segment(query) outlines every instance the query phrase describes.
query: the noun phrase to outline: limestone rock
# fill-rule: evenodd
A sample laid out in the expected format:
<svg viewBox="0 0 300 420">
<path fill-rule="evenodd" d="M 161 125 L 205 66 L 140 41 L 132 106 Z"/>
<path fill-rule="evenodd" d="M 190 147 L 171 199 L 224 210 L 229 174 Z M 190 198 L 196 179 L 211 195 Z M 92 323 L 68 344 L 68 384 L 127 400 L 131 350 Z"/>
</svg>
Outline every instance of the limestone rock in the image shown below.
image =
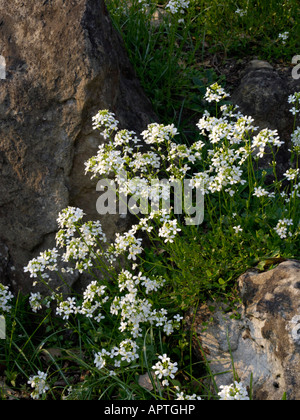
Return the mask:
<svg viewBox="0 0 300 420">
<path fill-rule="evenodd" d="M 114 29 L 103 0 L 48 0 L 44 1 L 0 0 L 0 54 L 4 57 L 6 66 L 6 80 L 0 80 L 0 244 L 8 248 L 10 267 L 15 267 L 15 271 L 6 273 L 15 286 L 28 289 L 29 284 L 23 274 L 22 268 L 29 260 L 46 247 L 54 245 L 54 235 L 57 229 L 56 220 L 58 212 L 68 205 L 74 205 L 83 208 L 89 219 L 97 219 L 96 202 L 98 196 L 94 185 L 84 173 L 84 161 L 95 154 L 102 140 L 98 133 L 92 131 L 92 117 L 101 109 L 108 109 L 115 112 L 122 127 L 141 132 L 147 124 L 155 119 L 150 103 L 145 97 L 127 57 L 122 41 Z M 119 217 L 104 222 L 108 236 L 121 229 Z"/>
<path fill-rule="evenodd" d="M 189 322 L 201 343 L 195 340 L 194 349 L 197 355 L 202 358 L 202 350 L 210 363 L 210 368 L 215 375 L 224 372 L 229 372 L 215 377 L 218 385 L 228 385 L 233 382 L 232 363 L 233 358 L 235 370 L 241 380 L 246 386 L 250 385 L 251 373 L 253 377 L 253 391 L 254 399 L 261 400 L 281 400 L 285 392 L 289 400 L 300 400 L 300 261 L 285 261 L 273 270 L 261 273 L 255 272 L 249 272 L 240 277 L 239 282 L 240 294 L 243 302 L 238 311 L 240 315 L 240 320 L 231 312 L 224 312 L 225 305 L 215 305 L 215 311 L 211 312 L 208 305 L 204 305 L 198 309 L 194 322 L 190 317 Z"/>
</svg>

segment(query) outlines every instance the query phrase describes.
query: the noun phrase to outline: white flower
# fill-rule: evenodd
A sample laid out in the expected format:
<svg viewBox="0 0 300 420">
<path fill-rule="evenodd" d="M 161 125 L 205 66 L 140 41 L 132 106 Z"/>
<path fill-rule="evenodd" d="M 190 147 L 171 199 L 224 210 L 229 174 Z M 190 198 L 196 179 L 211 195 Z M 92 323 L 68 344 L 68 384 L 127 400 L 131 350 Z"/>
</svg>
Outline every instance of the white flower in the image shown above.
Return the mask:
<svg viewBox="0 0 300 420">
<path fill-rule="evenodd" d="M 236 381 L 234 383 L 229 386 L 222 386 L 220 387 L 221 391 L 218 394 L 220 398 L 220 400 L 226 401 L 227 400 L 250 400 L 248 394 L 247 390 L 243 385 L 243 384 Z"/>
<path fill-rule="evenodd" d="M 60 228 L 73 228 L 76 223 L 82 219 L 85 214 L 84 213 L 81 209 L 73 207 L 69 207 L 65 209 L 59 214 L 57 221 Z"/>
<path fill-rule="evenodd" d="M 177 362 L 173 363 L 171 361 L 169 357 L 165 354 L 163 356 L 159 356 L 160 361 L 155 364 L 152 368 L 154 371 L 156 376 L 160 379 L 165 378 L 169 378 L 173 379 L 175 378 L 175 374 L 178 370 L 177 366 Z"/>
<path fill-rule="evenodd" d="M 279 41 L 280 39 L 285 46 L 287 39 L 288 41 L 289 36 L 289 32 L 283 32 L 285 33 L 281 33 L 278 35 L 278 39 Z"/>
<path fill-rule="evenodd" d="M 264 156 L 265 152 L 265 148 L 268 146 L 273 146 L 280 147 L 285 143 L 282 141 L 280 141 L 277 130 L 263 129 L 258 135 L 254 137 L 252 144 L 252 149 L 254 150 L 258 149 L 259 150 L 257 154 L 257 156 L 261 158 Z"/>
<path fill-rule="evenodd" d="M 244 10 L 239 8 L 234 12 L 237 14 L 241 17 L 243 17 L 247 15 L 247 10 Z"/>
<path fill-rule="evenodd" d="M 169 125 L 165 126 L 161 124 L 155 123 L 148 125 L 148 129 L 142 132 L 141 134 L 143 137 L 144 141 L 148 144 L 158 144 L 163 143 L 170 140 L 175 136 L 178 135 L 178 131 L 174 124 Z"/>
<path fill-rule="evenodd" d="M 269 192 L 265 189 L 260 186 L 259 187 L 255 187 L 254 190 L 253 196 L 259 197 L 268 196 L 269 194 Z"/>
<path fill-rule="evenodd" d="M 300 152 L 300 127 L 297 127 L 297 128 L 292 135 L 291 138 L 294 148 L 299 150 Z"/>
<path fill-rule="evenodd" d="M 30 298 L 29 296 L 29 301 L 31 308 L 33 312 L 37 313 L 37 311 L 42 309 L 42 297 L 40 293 L 39 292 L 37 293 L 31 293 Z"/>
<path fill-rule="evenodd" d="M 180 230 L 182 229 L 178 228 L 178 223 L 176 219 L 175 220 L 169 221 L 164 222 L 163 226 L 159 229 L 159 236 L 165 239 L 164 242 L 166 243 L 168 242 L 173 243 L 174 241 L 174 239 L 178 232 L 182 231 Z"/>
<path fill-rule="evenodd" d="M 295 180 L 297 177 L 300 171 L 299 169 L 290 169 L 288 170 L 284 173 L 284 176 L 290 181 Z"/>
<path fill-rule="evenodd" d="M 121 342 L 119 347 L 115 347 L 112 351 L 111 353 L 112 357 L 116 357 L 120 359 L 119 362 L 126 361 L 127 363 L 131 363 L 139 358 L 139 354 L 137 353 L 139 349 L 139 348 L 135 341 L 131 340 L 132 339 L 128 339 Z"/>
<path fill-rule="evenodd" d="M 179 13 L 184 14 L 186 10 L 187 9 L 188 9 L 190 2 L 189 0 L 170 0 L 166 6 L 166 9 L 170 9 L 169 10 L 171 14 L 175 14 Z"/>
<path fill-rule="evenodd" d="M 49 279 L 49 275 L 45 274 L 41 274 L 46 270 L 53 271 L 57 271 L 57 259 L 59 255 L 58 251 L 55 247 L 54 249 L 50 250 L 40 253 L 39 257 L 36 258 L 31 260 L 25 268 L 24 266 L 24 272 L 28 272 L 31 274 L 30 277 L 37 278 L 39 275 L 45 279 Z"/>
<path fill-rule="evenodd" d="M 281 239 L 286 239 L 288 235 L 292 237 L 292 233 L 287 231 L 289 226 L 293 226 L 293 220 L 284 218 L 284 219 L 279 220 L 277 225 L 274 229 Z"/>
<path fill-rule="evenodd" d="M 102 351 L 95 354 L 95 358 L 94 361 L 96 368 L 100 370 L 104 368 L 106 366 L 107 362 L 107 358 L 112 358 L 111 353 L 104 349 L 102 349 Z"/>
<path fill-rule="evenodd" d="M 75 314 L 78 312 L 76 304 L 76 299 L 74 298 L 70 298 L 70 297 L 65 301 L 60 303 L 56 310 L 57 315 L 63 316 L 64 321 L 65 320 L 68 320 L 71 314 Z"/>
<path fill-rule="evenodd" d="M 103 111 L 99 111 L 97 115 L 92 118 L 93 122 L 93 129 L 97 129 L 103 132 L 101 132 L 101 133 L 105 139 L 109 137 L 118 127 L 119 121 L 115 119 L 115 114 L 106 110 L 101 110 Z"/>
<path fill-rule="evenodd" d="M 216 83 L 208 87 L 204 98 L 209 102 L 219 102 L 229 96 L 231 96 L 230 95 L 226 93 L 224 89 L 217 83 Z"/>
<path fill-rule="evenodd" d="M 234 226 L 233 228 L 236 234 L 240 233 L 238 232 L 243 232 L 243 230 L 239 224 L 238 226 Z"/>
<path fill-rule="evenodd" d="M 295 105 L 290 109 L 290 112 L 294 115 L 298 114 L 300 111 L 299 107 L 300 103 L 300 92 L 295 92 L 294 94 L 289 96 L 288 99 L 288 103 Z"/>
<path fill-rule="evenodd" d="M 31 393 L 31 397 L 34 399 L 38 399 L 50 389 L 46 382 L 47 378 L 47 374 L 40 371 L 38 371 L 38 375 L 30 377 L 28 381 L 28 384 L 35 390 Z"/>
<path fill-rule="evenodd" d="M 114 138 L 114 145 L 117 146 L 128 145 L 131 143 L 129 142 L 134 142 L 136 144 L 142 141 L 136 137 L 136 133 L 133 131 L 129 131 L 125 129 L 126 130 L 121 130 L 117 132 Z"/>
<path fill-rule="evenodd" d="M 14 297 L 12 293 L 9 290 L 8 286 L 4 286 L 4 285 L 0 283 L 0 315 L 2 310 L 2 312 L 9 312 L 11 309 L 10 302 Z"/>
<path fill-rule="evenodd" d="M 202 400 L 201 397 L 196 395 L 197 394 L 189 395 L 183 393 L 185 392 L 180 392 L 179 394 L 179 391 L 176 395 L 176 400 L 197 400 L 201 401 Z"/>
</svg>

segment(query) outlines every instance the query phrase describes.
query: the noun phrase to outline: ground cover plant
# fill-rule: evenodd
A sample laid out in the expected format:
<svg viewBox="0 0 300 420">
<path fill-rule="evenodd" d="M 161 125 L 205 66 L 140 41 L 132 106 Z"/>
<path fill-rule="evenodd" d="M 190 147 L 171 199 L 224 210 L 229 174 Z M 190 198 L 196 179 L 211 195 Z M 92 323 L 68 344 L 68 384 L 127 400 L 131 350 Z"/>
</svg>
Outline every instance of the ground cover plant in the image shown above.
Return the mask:
<svg viewBox="0 0 300 420">
<path fill-rule="evenodd" d="M 166 3 L 135 1 L 131 3 L 108 1 L 116 25 L 124 32 L 125 40 L 134 62 L 145 66 L 143 72 L 159 75 L 156 60 L 164 61 L 161 54 L 167 54 L 168 66 L 160 80 L 152 80 L 153 93 L 151 97 L 157 111 L 164 122 L 152 122 L 142 134 L 122 129 L 114 114 L 108 110 L 99 111 L 91 123 L 104 140 L 97 154 L 85 163 L 86 174 L 93 178 L 108 180 L 121 201 L 124 196 L 135 199 L 127 202 L 131 212 L 136 214 L 136 221 L 126 233 L 116 235 L 114 243 L 108 243 L 101 221 L 89 221 L 81 209 L 70 207 L 58 214 L 57 246 L 38 255 L 24 268 L 36 284 L 42 284 L 48 293 L 33 292 L 30 296 L 13 295 L 8 288 L 0 284 L 0 314 L 5 316 L 7 327 L 6 340 L 0 340 L 0 376 L 6 379 L 0 389 L 0 398 L 69 399 L 125 399 L 129 400 L 218 399 L 251 399 L 251 389 L 246 389 L 235 375 L 232 386 L 217 389 L 207 363 L 194 359 L 192 349 L 193 332 L 185 329 L 184 316 L 186 311 L 204 301 L 221 299 L 233 308 L 236 301 L 235 287 L 238 276 L 250 267 L 256 266 L 262 270 L 285 258 L 299 258 L 300 218 L 299 204 L 300 190 L 299 172 L 300 130 L 296 123 L 300 108 L 300 92 L 289 97 L 291 111 L 295 117 L 294 131 L 290 143 L 290 168 L 282 175 L 278 174 L 276 161 L 282 142 L 276 131 L 267 129 L 258 131 L 252 118 L 241 114 L 237 108 L 230 105 L 230 97 L 216 80 L 216 76 L 210 71 L 204 81 L 202 71 L 192 66 L 206 37 L 219 49 L 216 19 L 220 19 L 218 6 L 213 2 L 173 1 Z M 263 54 L 278 52 L 287 36 L 274 39 L 271 50 L 263 47 L 278 32 L 291 27 L 284 26 L 295 10 L 293 1 L 289 2 L 283 12 L 274 1 L 267 6 L 279 15 L 274 29 L 267 27 L 263 32 L 266 39 L 253 37 L 248 26 L 257 13 L 267 13 L 265 3 L 257 1 L 239 5 L 229 1 L 222 8 L 235 17 L 231 30 L 236 30 L 237 39 L 231 36 L 232 45 L 227 46 L 227 54 L 245 42 L 244 33 L 250 34 L 254 46 L 258 45 Z M 184 193 L 187 186 L 204 196 L 204 220 L 200 223 L 189 223 L 192 215 L 189 206 L 183 205 L 181 213 L 175 211 L 178 198 L 186 204 Z M 54 288 L 52 278 L 57 274 L 65 286 L 64 274 L 89 274 L 90 282 L 81 295 L 70 289 L 67 295 Z M 198 112 L 197 125 L 187 133 L 184 121 L 185 105 Z M 193 32 L 206 15 L 205 33 L 198 44 Z M 163 12 L 163 17 L 152 23 L 157 8 Z M 180 187 L 175 194 L 169 194 L 171 182 Z M 193 96 L 195 88 L 201 98 L 197 103 Z M 192 209 L 198 197 L 194 197 L 189 204 Z M 136 24 L 136 33 L 131 26 L 134 17 Z M 180 77 L 180 83 L 174 84 L 174 77 Z M 175 126 L 174 121 L 179 122 L 182 130 Z M 248 15 L 243 27 L 241 20 Z"/>
<path fill-rule="evenodd" d="M 116 27 L 122 36 L 130 58 L 136 70 L 138 76 L 162 123 L 168 124 L 175 123 L 177 127 L 187 127 L 194 111 L 203 112 L 206 106 L 202 100 L 207 86 L 220 79 L 221 75 L 215 73 L 214 60 L 221 61 L 229 57 L 234 57 L 238 60 L 248 57 L 290 64 L 299 44 L 299 6 L 297 0 L 288 0 L 281 3 L 275 0 L 268 1 L 252 0 L 230 0 L 221 2 L 217 0 L 174 0 L 169 2 L 156 0 L 137 0 L 129 1 L 107 0 L 107 4 Z"/>
</svg>

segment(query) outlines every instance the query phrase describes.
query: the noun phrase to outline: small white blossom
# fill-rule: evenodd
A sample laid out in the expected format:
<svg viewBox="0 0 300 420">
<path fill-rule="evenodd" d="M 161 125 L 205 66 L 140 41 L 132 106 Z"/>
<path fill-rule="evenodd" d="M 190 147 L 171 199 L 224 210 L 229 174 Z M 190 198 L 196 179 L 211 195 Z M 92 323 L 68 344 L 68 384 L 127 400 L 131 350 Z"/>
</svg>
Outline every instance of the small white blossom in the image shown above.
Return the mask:
<svg viewBox="0 0 300 420">
<path fill-rule="evenodd" d="M 234 383 L 229 386 L 223 386 L 223 384 L 220 388 L 221 390 L 218 394 L 220 398 L 220 400 L 226 401 L 231 400 L 250 400 L 248 394 L 247 390 L 243 385 L 243 384 L 236 381 Z"/>
<path fill-rule="evenodd" d="M 61 302 L 58 306 L 56 310 L 57 315 L 62 316 L 64 320 L 68 320 L 71 314 L 76 314 L 78 311 L 76 304 L 76 299 L 74 298 L 70 298 L 70 297 L 66 300 L 68 301 Z"/>
<path fill-rule="evenodd" d="M 180 392 L 176 393 L 176 400 L 197 400 L 201 401 L 202 399 L 201 397 L 196 395 L 197 394 L 189 395 L 183 393 L 185 392 Z"/>
<path fill-rule="evenodd" d="M 296 179 L 300 171 L 299 169 L 290 169 L 288 170 L 284 173 L 284 176 L 290 181 L 292 181 Z"/>
<path fill-rule="evenodd" d="M 183 14 L 187 11 L 185 10 L 188 9 L 190 2 L 189 0 L 170 0 L 166 6 L 166 9 L 170 11 L 171 14 L 176 14 L 180 13 Z"/>
<path fill-rule="evenodd" d="M 14 297 L 12 293 L 9 290 L 8 286 L 4 286 L 4 285 L 0 283 L 0 315 L 2 310 L 3 313 L 8 312 L 11 310 L 10 302 Z"/>
<path fill-rule="evenodd" d="M 28 381 L 28 384 L 35 390 L 31 393 L 31 397 L 34 399 L 38 399 L 50 389 L 46 382 L 47 378 L 47 374 L 40 371 L 38 371 L 38 375 L 30 377 Z"/>
<path fill-rule="evenodd" d="M 37 293 L 31 293 L 29 300 L 30 306 L 33 312 L 37 313 L 37 311 L 42 309 L 42 297 L 40 293 L 39 292 Z"/>
<path fill-rule="evenodd" d="M 238 226 L 234 226 L 233 228 L 235 232 L 235 234 L 238 234 L 239 232 L 243 232 L 243 230 L 239 224 Z"/>
<path fill-rule="evenodd" d="M 293 133 L 291 137 L 291 138 L 293 145 L 293 146 L 296 150 L 300 151 L 300 127 L 297 127 L 297 128 Z"/>
<path fill-rule="evenodd" d="M 253 196 L 259 197 L 268 196 L 269 194 L 269 192 L 265 189 L 260 186 L 259 187 L 255 187 L 254 190 Z"/>
<path fill-rule="evenodd" d="M 286 239 L 288 235 L 292 237 L 292 233 L 288 231 L 289 227 L 289 226 L 293 226 L 293 220 L 284 218 L 284 219 L 279 220 L 277 225 L 274 229 L 281 239 Z"/>
<path fill-rule="evenodd" d="M 209 102 L 219 102 L 229 96 L 221 86 L 220 87 L 218 83 L 216 83 L 207 88 L 207 90 L 204 98 Z"/>
<path fill-rule="evenodd" d="M 176 236 L 178 232 L 182 231 L 181 230 L 178 226 L 178 223 L 176 219 L 175 220 L 169 221 L 164 222 L 163 226 L 159 229 L 159 236 L 163 238 L 164 238 L 164 242 L 166 243 L 168 242 L 173 243 Z"/>
<path fill-rule="evenodd" d="M 101 110 L 103 111 L 99 111 L 97 115 L 93 117 L 93 129 L 97 129 L 100 130 L 102 135 L 105 139 L 109 137 L 113 132 L 117 130 L 119 122 L 119 121 L 115 119 L 115 114 L 106 110 Z"/>
<path fill-rule="evenodd" d="M 283 32 L 285 33 L 280 33 L 278 36 L 278 41 L 279 39 L 282 43 L 283 44 L 285 45 L 287 40 L 288 40 L 289 36 L 289 32 Z"/>
<path fill-rule="evenodd" d="M 149 128 L 141 133 L 146 144 L 156 144 L 165 143 L 165 142 L 170 140 L 179 133 L 178 132 L 178 131 L 174 124 L 169 125 L 165 126 L 161 124 L 154 123 L 147 126 Z"/>
<path fill-rule="evenodd" d="M 242 17 L 246 16 L 248 12 L 246 11 L 248 10 L 244 10 L 239 8 L 234 12 L 237 14 L 241 17 Z"/>
<path fill-rule="evenodd" d="M 173 363 L 169 357 L 165 354 L 163 356 L 159 356 L 160 361 L 155 364 L 152 368 L 154 371 L 156 376 L 160 379 L 165 378 L 169 378 L 174 379 L 175 375 L 178 370 L 177 366 L 177 362 Z"/>
<path fill-rule="evenodd" d="M 289 96 L 288 99 L 288 103 L 295 105 L 290 109 L 290 111 L 294 116 L 298 114 L 300 111 L 299 107 L 300 103 L 300 92 L 295 92 L 294 94 Z"/>
</svg>

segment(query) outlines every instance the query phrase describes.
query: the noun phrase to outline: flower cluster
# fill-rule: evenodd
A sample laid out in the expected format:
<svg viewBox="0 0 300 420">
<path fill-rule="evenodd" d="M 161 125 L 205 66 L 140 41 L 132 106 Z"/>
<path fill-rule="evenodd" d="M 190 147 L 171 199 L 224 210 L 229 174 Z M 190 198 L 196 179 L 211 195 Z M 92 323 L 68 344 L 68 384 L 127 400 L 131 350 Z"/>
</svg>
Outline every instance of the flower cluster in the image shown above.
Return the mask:
<svg viewBox="0 0 300 420">
<path fill-rule="evenodd" d="M 69 228 L 73 229 L 75 223 L 79 221 L 83 218 L 85 214 L 84 213 L 81 209 L 73 207 L 68 207 L 60 212 L 57 219 L 58 226 L 63 229 L 65 228 Z"/>
<path fill-rule="evenodd" d="M 300 172 L 300 171 L 299 167 L 298 169 L 293 169 L 291 168 L 285 172 L 284 175 L 289 181 L 293 181 L 296 180 Z"/>
<path fill-rule="evenodd" d="M 119 347 L 115 347 L 110 351 L 105 350 L 107 349 L 102 349 L 102 351 L 95 354 L 95 358 L 94 361 L 96 368 L 100 370 L 104 368 L 108 365 L 118 368 L 125 364 L 129 364 L 135 361 L 139 358 L 139 353 L 138 355 L 139 348 L 135 341 L 130 339 L 126 339 L 120 343 Z M 115 375 L 115 371 L 111 370 L 110 373 L 111 375 Z"/>
<path fill-rule="evenodd" d="M 56 310 L 57 315 L 62 316 L 64 320 L 69 320 L 70 315 L 75 314 L 76 314 L 80 311 L 79 310 L 76 303 L 76 299 L 74 297 L 72 298 L 70 297 L 65 301 L 60 302 Z"/>
<path fill-rule="evenodd" d="M 234 12 L 241 17 L 243 17 L 247 15 L 248 14 L 247 10 L 241 9 L 239 8 Z"/>
<path fill-rule="evenodd" d="M 293 133 L 291 137 L 292 143 L 293 143 L 293 147 L 296 152 L 300 153 L 300 127 L 297 127 L 297 128 Z"/>
<path fill-rule="evenodd" d="M 3 313 L 8 312 L 11 310 L 10 302 L 14 297 L 12 293 L 9 290 L 8 286 L 4 286 L 4 285 L 0 283 L 0 315 L 2 311 Z"/>
<path fill-rule="evenodd" d="M 41 253 L 39 257 L 30 261 L 28 265 L 24 268 L 24 272 L 30 272 L 30 277 L 34 278 L 38 278 L 40 275 L 44 279 L 48 279 L 50 278 L 48 274 L 43 272 L 47 270 L 50 271 L 58 271 L 57 260 L 59 255 L 58 251 L 55 247 L 54 249 L 45 251 Z"/>
<path fill-rule="evenodd" d="M 170 201 L 168 186 L 164 184 L 166 173 L 174 188 L 177 180 L 181 186 L 188 177 L 190 187 L 201 189 L 202 195 L 215 195 L 212 200 L 224 198 L 228 200 L 236 194 L 248 195 L 248 204 L 252 201 L 266 206 L 274 202 L 275 194 L 280 194 L 290 204 L 300 197 L 299 168 L 290 168 L 284 175 L 286 180 L 292 181 L 290 188 L 280 192 L 282 184 L 278 182 L 264 187 L 263 182 L 266 172 L 257 177 L 253 164 L 270 152 L 274 156 L 283 143 L 275 130 L 264 129 L 254 136 L 256 129 L 253 118 L 241 114 L 236 107 L 224 105 L 215 117 L 206 112 L 197 124 L 202 137 L 188 146 L 177 144 L 174 139 L 179 133 L 174 125 L 150 124 L 141 134 L 141 139 L 132 131 L 118 129 L 118 121 L 109 110 L 100 111 L 93 119 L 94 128 L 99 130 L 107 141 L 99 147 L 99 152 L 86 163 L 86 172 L 91 173 L 92 178 L 107 176 L 113 185 L 119 185 L 119 193 L 139 197 L 139 201 L 129 200 L 129 207 L 135 206 L 137 215 L 146 214 L 125 233 L 117 233 L 114 241 L 108 245 L 100 221 L 84 222 L 84 211 L 71 206 L 62 211 L 58 217 L 59 231 L 56 236 L 56 248 L 43 252 L 23 269 L 34 278 L 50 279 L 50 273 L 59 269 L 64 273 L 86 272 L 95 279 L 87 287 L 80 301 L 71 295 L 66 299 L 56 293 L 53 297 L 57 302 L 56 313 L 71 324 L 73 316 L 85 317 L 99 325 L 105 317 L 116 318 L 118 333 L 122 338 L 111 342 L 110 347 L 95 352 L 94 363 L 97 369 L 116 375 L 117 369 L 137 361 L 141 354 L 140 341 L 147 328 L 160 328 L 166 336 L 172 334 L 180 325 L 182 317 L 178 314 L 171 318 L 158 300 L 157 296 L 166 283 L 165 279 L 144 273 L 137 263 L 144 258 L 143 235 L 146 231 L 152 241 L 160 241 L 166 250 L 173 248 L 177 237 L 183 229 L 179 218 L 174 218 L 173 207 L 159 209 L 160 200 Z M 162 386 L 169 386 L 169 380 L 174 379 L 178 370 L 177 363 L 173 363 L 167 355 L 163 354 L 152 368 L 157 380 L 162 380 Z M 287 209 L 283 209 L 282 218 L 271 231 L 274 238 L 287 239 L 293 236 L 292 226 L 299 230 Z M 246 391 L 240 383 L 236 382 L 230 386 L 222 387 L 219 395 L 222 400 L 235 399 L 249 399 Z M 219 102 L 229 96 L 217 83 L 207 90 L 205 97 L 208 102 Z M 35 389 L 34 396 L 38 397 L 47 391 L 46 376 L 39 371 L 38 376 L 30 378 L 30 384 Z M 12 295 L 0 283 L 0 309 L 7 310 Z M 236 218 L 228 230 L 231 234 L 242 236 L 244 231 L 240 217 L 235 213 Z M 39 293 L 31 293 L 30 304 L 34 312 L 40 310 L 44 301 Z M 112 262 L 118 261 L 124 255 L 129 268 L 117 273 L 112 268 Z M 300 150 L 298 128 L 292 137 L 294 151 Z M 187 395 L 179 390 L 176 395 L 178 399 L 197 399 L 197 395 Z M 295 93 L 289 99 L 297 112 L 300 99 Z M 101 283 L 97 276 L 101 270 L 109 274 Z M 253 174 L 253 182 L 246 181 L 249 173 Z M 250 161 L 253 165 L 250 172 L 246 166 Z M 142 204 L 148 211 L 151 206 L 151 212 L 142 212 Z M 141 147 L 142 142 L 147 146 L 147 150 Z M 177 193 L 182 196 L 182 191 L 179 187 Z"/>
<path fill-rule="evenodd" d="M 189 401 L 196 400 L 201 401 L 202 399 L 201 397 L 196 395 L 196 394 L 189 395 L 187 394 L 183 394 L 185 393 L 181 391 L 181 392 L 176 393 L 176 400 L 191 400 Z"/>
<path fill-rule="evenodd" d="M 50 389 L 46 382 L 47 380 L 47 374 L 40 371 L 38 371 L 38 374 L 29 378 L 28 383 L 34 390 L 31 394 L 32 399 L 38 399 L 42 396 Z"/>
<path fill-rule="evenodd" d="M 283 45 L 285 45 L 289 37 L 289 32 L 283 32 L 285 33 L 280 33 L 278 36 L 278 40 L 282 42 Z"/>
<path fill-rule="evenodd" d="M 109 137 L 116 129 L 118 125 L 119 121 L 116 120 L 114 114 L 110 112 L 107 110 L 101 110 L 97 115 L 93 117 L 93 127 L 96 131 L 96 129 L 101 130 L 101 133 L 105 139 Z"/>
<path fill-rule="evenodd" d="M 284 239 L 288 237 L 286 236 L 292 236 L 292 234 L 289 230 L 289 226 L 293 226 L 293 220 L 284 218 L 284 219 L 279 220 L 277 225 L 274 229 L 281 239 Z"/>
<path fill-rule="evenodd" d="M 182 231 L 181 230 L 178 226 L 178 224 L 177 220 L 173 220 L 171 221 L 165 221 L 163 225 L 159 230 L 159 236 L 163 238 L 165 243 L 169 242 L 172 243 L 174 242 L 174 239 L 178 232 Z"/>
<path fill-rule="evenodd" d="M 101 320 L 105 318 L 101 312 L 99 312 L 103 307 L 104 304 L 109 300 L 109 296 L 105 296 L 106 292 L 106 286 L 100 285 L 95 281 L 94 281 L 88 285 L 83 295 L 84 299 L 79 312 L 84 315 L 88 318 L 92 318 L 96 320 L 95 321 L 100 323 Z"/>
<path fill-rule="evenodd" d="M 106 236 L 102 229 L 102 224 L 98 221 L 90 221 L 82 224 L 84 213 L 80 208 L 68 207 L 61 212 L 58 217 L 58 226 L 61 228 L 56 235 L 56 243 L 59 248 L 65 248 L 65 252 L 60 254 L 57 248 L 54 248 L 41 253 L 37 258 L 31 260 L 25 268 L 24 266 L 24 272 L 29 272 L 31 278 L 41 278 L 44 280 L 50 280 L 50 275 L 46 272 L 56 272 L 60 269 L 63 272 L 67 272 L 72 273 L 76 270 L 82 273 L 92 267 L 94 262 L 100 255 L 104 257 L 105 255 L 100 245 L 106 243 Z M 74 268 L 70 267 L 64 268 L 63 265 L 70 262 L 75 264 Z"/>
<path fill-rule="evenodd" d="M 254 190 L 254 191 L 253 195 L 257 197 L 261 197 L 268 196 L 269 194 L 269 193 L 266 189 L 261 187 L 260 185 L 259 187 L 255 187 Z"/>
<path fill-rule="evenodd" d="M 163 380 L 168 381 L 169 377 L 171 379 L 175 379 L 175 375 L 178 370 L 178 369 L 176 361 L 175 363 L 171 362 L 171 360 L 165 353 L 163 356 L 159 356 L 160 361 L 155 364 L 152 368 L 155 374 L 158 379 L 167 378 Z M 163 386 L 164 385 L 168 384 L 165 382 L 163 382 Z"/>
<path fill-rule="evenodd" d="M 229 96 L 221 86 L 220 87 L 218 83 L 215 83 L 208 88 L 207 91 L 205 95 L 205 99 L 209 102 L 219 102 Z"/>
<path fill-rule="evenodd" d="M 127 231 L 124 235 L 120 235 L 119 233 L 116 234 L 116 238 L 114 244 L 114 252 L 116 256 L 120 255 L 126 252 L 128 252 L 128 259 L 131 260 L 136 261 L 138 255 L 142 253 L 143 249 L 141 245 L 142 243 L 142 239 L 140 239 L 136 238 L 132 230 L 128 232 Z"/>
<path fill-rule="evenodd" d="M 148 126 L 147 130 L 144 131 L 140 134 L 142 135 L 145 142 L 145 143 L 150 145 L 155 144 L 166 143 L 177 135 L 178 135 L 178 131 L 174 124 L 169 125 L 165 126 L 161 124 L 154 123 L 149 125 Z"/>
<path fill-rule="evenodd" d="M 87 287 L 83 295 L 83 301 L 81 305 L 78 305 L 75 297 L 68 297 L 68 299 L 64 301 L 59 297 L 61 296 L 56 296 L 56 300 L 58 300 L 58 303 L 56 311 L 57 315 L 61 316 L 64 320 L 68 321 L 71 315 L 81 314 L 88 318 L 93 318 L 96 322 L 100 323 L 101 320 L 105 318 L 101 312 L 104 304 L 109 300 L 109 296 L 106 295 L 106 286 L 99 285 L 97 281 L 92 281 Z"/>
<path fill-rule="evenodd" d="M 38 311 L 42 309 L 42 296 L 41 296 L 40 292 L 36 293 L 31 293 L 31 294 L 29 298 L 29 303 L 32 311 L 36 313 Z"/>
<path fill-rule="evenodd" d="M 190 1 L 188 0 L 170 0 L 166 6 L 166 9 L 170 11 L 170 13 L 175 15 L 176 14 L 181 13 L 179 14 L 184 14 L 188 8 L 190 4 Z"/>
<path fill-rule="evenodd" d="M 139 297 L 139 286 L 144 286 L 146 294 L 159 289 L 162 288 L 165 282 L 163 279 L 156 279 L 152 280 L 148 278 L 140 273 L 136 276 L 124 269 L 118 278 L 118 283 L 120 292 L 127 291 L 128 293 L 123 296 L 119 296 L 115 297 L 109 311 L 114 315 L 118 316 L 121 315 L 119 330 L 123 332 L 127 331 L 135 338 L 141 336 L 142 328 L 142 324 L 147 324 L 154 325 L 158 327 L 163 327 L 164 332 L 169 336 L 174 330 L 174 329 L 179 327 L 181 318 L 179 315 L 175 316 L 173 320 L 168 320 L 167 315 L 167 311 L 164 309 L 153 309 L 153 305 L 150 300 Z"/>
<path fill-rule="evenodd" d="M 234 383 L 229 386 L 220 386 L 221 391 L 218 394 L 220 398 L 220 400 L 226 401 L 237 400 L 250 401 L 247 390 L 242 383 L 235 381 Z"/>
<path fill-rule="evenodd" d="M 292 104 L 293 106 L 290 110 L 291 113 L 296 116 L 299 112 L 300 114 L 300 92 L 295 92 L 294 94 L 289 96 L 288 99 L 288 103 Z"/>
<path fill-rule="evenodd" d="M 265 155 L 265 150 L 267 146 L 271 147 L 273 146 L 277 147 L 281 147 L 284 143 L 282 140 L 281 142 L 277 130 L 263 129 L 258 135 L 254 137 L 254 140 L 252 144 L 252 148 L 255 150 L 257 147 L 258 151 L 257 155 L 260 159 L 261 158 Z"/>
</svg>

